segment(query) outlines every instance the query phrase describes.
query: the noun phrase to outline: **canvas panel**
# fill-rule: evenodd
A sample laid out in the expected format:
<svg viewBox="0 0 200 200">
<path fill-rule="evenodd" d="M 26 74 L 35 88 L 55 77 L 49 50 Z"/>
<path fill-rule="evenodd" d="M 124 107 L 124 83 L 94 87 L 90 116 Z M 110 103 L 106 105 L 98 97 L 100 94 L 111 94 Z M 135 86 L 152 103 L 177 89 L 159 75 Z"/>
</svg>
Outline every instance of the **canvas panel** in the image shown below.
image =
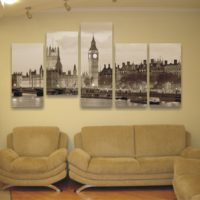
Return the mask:
<svg viewBox="0 0 200 200">
<path fill-rule="evenodd" d="M 11 104 L 13 108 L 40 108 L 43 106 L 44 80 L 43 57 L 43 44 L 39 43 L 13 43 L 12 46 L 12 76 L 11 80 L 12 90 L 12 95 Z"/>
<path fill-rule="evenodd" d="M 157 107 L 176 108 L 181 106 L 182 93 L 181 78 L 182 65 L 181 60 L 181 44 L 177 43 L 160 43 L 156 44 L 149 44 L 149 54 L 150 59 L 149 63 L 150 67 L 150 94 L 149 103 L 151 107 Z"/>
<path fill-rule="evenodd" d="M 147 107 L 147 44 L 137 43 L 117 43 L 115 46 L 115 55 L 116 59 L 115 74 L 115 89 L 116 87 L 115 96 L 115 104 L 117 108 L 124 108 L 143 107 Z"/>
<path fill-rule="evenodd" d="M 112 106 L 112 79 L 113 69 L 112 64 L 113 60 L 112 53 L 113 46 L 112 45 L 113 40 L 112 33 L 112 23 L 82 23 L 81 26 L 81 107 L 86 108 L 108 108 Z"/>
<path fill-rule="evenodd" d="M 47 88 L 47 95 L 56 96 L 76 96 L 78 93 L 78 32 L 53 32 L 47 33 L 46 52 L 46 72 L 47 76 L 46 80 Z"/>
</svg>

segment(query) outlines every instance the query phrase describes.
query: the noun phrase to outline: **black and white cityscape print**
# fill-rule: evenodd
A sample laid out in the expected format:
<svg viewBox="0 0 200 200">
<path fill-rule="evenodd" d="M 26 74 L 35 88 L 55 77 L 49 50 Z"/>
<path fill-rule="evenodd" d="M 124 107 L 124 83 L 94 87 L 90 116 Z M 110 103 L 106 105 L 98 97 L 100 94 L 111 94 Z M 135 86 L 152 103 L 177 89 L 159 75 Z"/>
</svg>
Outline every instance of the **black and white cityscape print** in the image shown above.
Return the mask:
<svg viewBox="0 0 200 200">
<path fill-rule="evenodd" d="M 112 77 L 113 71 L 112 64 L 113 60 L 112 55 L 112 23 L 82 23 L 81 26 L 81 107 L 86 108 L 103 108 L 112 107 Z"/>
<path fill-rule="evenodd" d="M 13 43 L 12 46 L 12 72 L 11 83 L 12 87 L 11 96 L 12 97 L 11 104 L 13 108 L 39 108 L 43 106 L 44 82 L 43 56 L 43 44 L 37 43 L 17 43 Z"/>
<path fill-rule="evenodd" d="M 147 105 L 147 44 L 139 43 L 117 43 L 115 46 L 115 88 L 116 88 L 115 95 L 115 104 L 117 108 L 146 107 Z"/>
<path fill-rule="evenodd" d="M 78 95 L 78 32 L 53 32 L 51 33 L 47 33 L 46 52 L 46 79 L 47 95 L 62 96 L 62 95 L 67 96 L 74 96 Z"/>
<path fill-rule="evenodd" d="M 151 107 L 165 107 L 167 108 L 180 107 L 181 103 L 181 90 L 182 92 L 181 83 L 181 70 L 182 66 L 181 61 L 181 44 L 177 43 L 163 43 L 159 44 L 150 44 L 149 48 L 150 50 L 150 59 L 149 63 L 150 67 L 150 94 L 149 103 Z"/>
</svg>

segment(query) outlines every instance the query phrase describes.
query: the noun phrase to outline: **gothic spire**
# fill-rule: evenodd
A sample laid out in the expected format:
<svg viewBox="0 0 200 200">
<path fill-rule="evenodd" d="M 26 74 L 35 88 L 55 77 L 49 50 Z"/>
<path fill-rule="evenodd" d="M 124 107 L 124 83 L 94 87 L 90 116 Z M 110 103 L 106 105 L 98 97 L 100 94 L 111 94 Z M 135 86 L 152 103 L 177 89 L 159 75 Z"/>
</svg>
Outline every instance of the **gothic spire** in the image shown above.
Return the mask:
<svg viewBox="0 0 200 200">
<path fill-rule="evenodd" d="M 58 46 L 58 54 L 57 61 L 60 61 L 60 51 Z"/>
<path fill-rule="evenodd" d="M 56 70 L 60 75 L 62 72 L 62 65 L 60 59 L 60 51 L 58 46 L 58 50 L 57 61 L 56 66 Z"/>
<path fill-rule="evenodd" d="M 89 50 L 98 50 L 96 46 L 96 42 L 93 34 L 93 38 L 91 42 L 91 46 Z"/>
</svg>

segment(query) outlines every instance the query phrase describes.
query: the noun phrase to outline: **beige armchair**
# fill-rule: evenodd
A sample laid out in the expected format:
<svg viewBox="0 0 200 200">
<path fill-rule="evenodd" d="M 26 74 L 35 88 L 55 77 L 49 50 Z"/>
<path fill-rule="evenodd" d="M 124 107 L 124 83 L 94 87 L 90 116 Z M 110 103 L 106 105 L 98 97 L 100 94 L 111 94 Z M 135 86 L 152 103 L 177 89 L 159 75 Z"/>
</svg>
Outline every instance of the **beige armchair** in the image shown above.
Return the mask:
<svg viewBox="0 0 200 200">
<path fill-rule="evenodd" d="M 45 186 L 53 189 L 58 192 L 60 191 L 57 187 L 52 184 L 60 180 L 65 178 L 67 173 L 67 167 L 66 163 L 67 159 L 67 141 L 68 143 L 67 135 L 59 131 L 58 127 L 17 127 L 19 128 L 14 128 L 12 133 L 7 136 L 7 149 L 0 150 L 0 181 L 6 185 L 3 188 L 4 190 L 13 186 Z"/>
<path fill-rule="evenodd" d="M 200 149 L 196 149 L 189 147 L 183 153 L 181 158 L 176 159 L 174 169 L 174 175 L 173 186 L 178 200 L 200 200 Z"/>
</svg>

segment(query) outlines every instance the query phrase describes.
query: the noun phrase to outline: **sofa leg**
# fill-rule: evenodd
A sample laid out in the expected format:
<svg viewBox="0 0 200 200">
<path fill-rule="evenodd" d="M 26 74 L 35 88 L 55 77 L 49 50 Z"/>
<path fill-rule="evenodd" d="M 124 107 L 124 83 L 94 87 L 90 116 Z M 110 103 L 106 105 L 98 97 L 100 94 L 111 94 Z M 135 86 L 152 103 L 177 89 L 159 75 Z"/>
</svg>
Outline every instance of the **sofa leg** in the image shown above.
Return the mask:
<svg viewBox="0 0 200 200">
<path fill-rule="evenodd" d="M 15 186 L 12 185 L 3 185 L 5 186 L 1 187 L 0 191 L 1 189 L 2 191 L 8 189 Z"/>
<path fill-rule="evenodd" d="M 77 193 L 77 194 L 84 190 L 88 188 L 94 187 L 95 186 L 88 185 L 84 185 L 79 188 L 74 191 Z"/>
<path fill-rule="evenodd" d="M 52 189 L 56 191 L 57 192 L 61 192 L 61 190 L 57 187 L 53 185 L 47 185 L 47 187 Z"/>
<path fill-rule="evenodd" d="M 57 187 L 53 185 L 47 185 L 46 187 L 50 188 L 56 191 L 57 192 L 61 192 L 61 190 Z M 8 189 L 15 186 L 11 185 L 4 185 L 4 186 L 0 188 L 1 191 Z"/>
</svg>

